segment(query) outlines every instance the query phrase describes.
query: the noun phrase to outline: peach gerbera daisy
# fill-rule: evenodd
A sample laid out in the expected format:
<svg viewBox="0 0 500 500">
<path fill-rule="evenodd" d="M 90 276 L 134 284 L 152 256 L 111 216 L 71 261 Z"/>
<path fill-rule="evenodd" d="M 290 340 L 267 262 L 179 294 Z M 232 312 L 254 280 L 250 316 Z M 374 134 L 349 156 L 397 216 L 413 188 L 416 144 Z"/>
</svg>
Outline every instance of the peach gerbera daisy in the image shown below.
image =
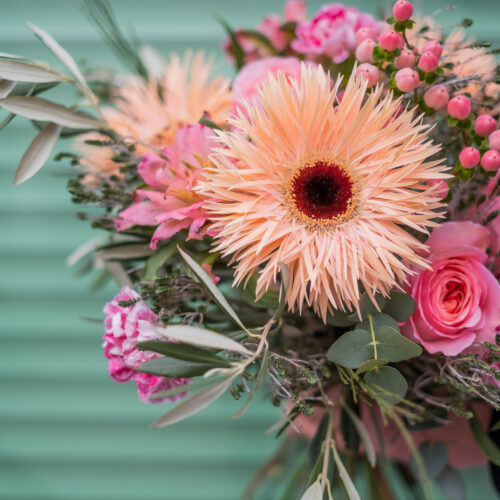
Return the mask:
<svg viewBox="0 0 500 500">
<path fill-rule="evenodd" d="M 163 77 L 158 80 L 151 78 L 147 81 L 139 77 L 131 77 L 124 86 L 117 90 L 113 98 L 114 107 L 107 107 L 102 110 L 103 117 L 114 131 L 123 137 L 138 141 L 136 151 L 140 155 L 151 151 L 144 143 L 159 149 L 174 144 L 177 131 L 185 125 L 197 123 L 206 113 L 214 123 L 222 124 L 232 106 L 232 96 L 229 79 L 225 77 L 211 78 L 213 62 L 205 58 L 203 52 L 192 53 L 188 51 L 182 60 L 178 55 L 172 55 L 165 68 Z M 110 160 L 113 152 L 106 148 L 81 147 L 87 155 L 84 165 L 91 175 L 108 177 L 118 173 L 118 165 Z"/>
<path fill-rule="evenodd" d="M 384 97 L 380 86 L 367 95 L 365 80 L 351 76 L 339 106 L 334 105 L 341 77 L 331 91 L 330 77 L 320 68 L 308 68 L 302 64 L 300 81 L 286 79 L 283 75 L 271 76 L 258 92 L 260 105 L 244 102 L 245 109 L 229 119 L 233 132 L 216 131 L 221 146 L 211 157 L 213 165 L 207 169 L 198 189 L 212 200 L 206 204 L 216 237 L 215 249 L 236 263 L 235 284 L 258 271 L 257 294 L 263 294 L 276 279 L 281 261 L 290 268 L 291 279 L 286 298 L 289 307 L 302 309 L 304 302 L 325 318 L 328 310 L 357 308 L 360 297 L 360 283 L 371 296 L 377 292 L 385 294 L 405 281 L 411 267 L 429 267 L 419 252 L 425 246 L 406 231 L 404 227 L 427 233 L 427 228 L 435 225 L 436 209 L 441 206 L 436 188 L 426 185 L 428 180 L 446 177 L 443 161 L 429 158 L 441 150 L 427 138 L 427 128 L 410 110 L 402 110 L 400 100 L 393 100 L 391 94 Z"/>
</svg>

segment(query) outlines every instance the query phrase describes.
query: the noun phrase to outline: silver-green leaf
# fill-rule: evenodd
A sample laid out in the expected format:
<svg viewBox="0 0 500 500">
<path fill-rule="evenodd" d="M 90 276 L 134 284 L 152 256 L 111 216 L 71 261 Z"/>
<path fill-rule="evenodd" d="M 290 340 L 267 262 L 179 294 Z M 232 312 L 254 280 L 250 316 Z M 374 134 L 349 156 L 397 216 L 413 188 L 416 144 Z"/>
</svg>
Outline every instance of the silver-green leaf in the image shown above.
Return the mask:
<svg viewBox="0 0 500 500">
<path fill-rule="evenodd" d="M 52 123 L 48 123 L 34 139 L 24 154 L 21 160 L 16 173 L 14 181 L 14 185 L 21 184 L 36 174 L 43 166 L 49 158 L 52 151 L 61 133 L 62 127 Z"/>
<path fill-rule="evenodd" d="M 304 493 L 301 498 L 301 500 L 322 500 L 323 498 L 323 491 L 320 480 L 316 480 L 311 486 L 310 485 Z"/>
<path fill-rule="evenodd" d="M 8 111 L 32 120 L 45 121 L 75 129 L 85 130 L 90 129 L 98 129 L 104 125 L 95 119 L 89 116 L 66 107 L 38 97 L 14 96 L 16 97 L 8 97 L 0 100 L 0 106 Z"/>
<path fill-rule="evenodd" d="M 345 488 L 348 494 L 349 500 L 361 500 L 361 498 L 355 487 L 355 486 L 344 465 L 341 460 L 339 455 L 335 447 L 333 445 L 332 449 L 334 457 L 335 462 L 339 471 L 339 474 L 341 478 Z"/>
<path fill-rule="evenodd" d="M 7 80 L 0 80 L 0 98 L 2 98 L 7 97 L 10 93 L 15 87 L 16 86 L 16 82 Z"/>
<path fill-rule="evenodd" d="M 234 310 L 229 304 L 226 299 L 214 283 L 211 277 L 203 270 L 199 264 L 195 261 L 185 252 L 178 246 L 178 251 L 182 257 L 216 302 L 223 311 L 239 326 L 244 330 L 246 329 Z"/>
<path fill-rule="evenodd" d="M 168 426 L 178 422 L 201 411 L 222 396 L 231 385 L 235 377 L 234 375 L 200 392 L 184 401 L 164 415 L 151 425 L 154 428 L 158 428 Z"/>
<path fill-rule="evenodd" d="M 87 94 L 92 94 L 92 93 L 87 84 L 84 77 L 73 58 L 70 55 L 55 39 L 44 30 L 30 22 L 26 22 L 28 26 L 33 32 L 49 49 L 61 62 L 75 77 L 84 88 Z"/>
<path fill-rule="evenodd" d="M 207 329 L 199 327 L 187 325 L 172 325 L 165 327 L 153 327 L 150 323 L 139 321 L 144 328 L 153 328 L 155 331 L 168 338 L 177 340 L 189 344 L 199 346 L 235 352 L 247 355 L 253 354 L 242 345 L 231 338 Z"/>
<path fill-rule="evenodd" d="M 12 60 L 0 60 L 0 77 L 9 80 L 16 82 L 39 83 L 44 83 L 59 82 L 67 79 L 64 75 L 48 69 L 33 64 Z"/>
</svg>

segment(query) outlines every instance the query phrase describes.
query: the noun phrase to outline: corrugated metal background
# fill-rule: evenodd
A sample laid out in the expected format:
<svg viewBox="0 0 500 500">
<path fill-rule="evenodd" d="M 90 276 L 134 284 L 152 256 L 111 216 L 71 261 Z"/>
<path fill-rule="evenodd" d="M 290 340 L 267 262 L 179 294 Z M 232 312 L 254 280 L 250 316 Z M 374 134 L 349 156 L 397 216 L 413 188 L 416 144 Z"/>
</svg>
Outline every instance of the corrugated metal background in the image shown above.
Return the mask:
<svg viewBox="0 0 500 500">
<path fill-rule="evenodd" d="M 23 120 L 17 119 L 0 135 L 0 498 L 16 500 L 95 499 L 187 500 L 202 499 L 236 499 L 260 463 L 272 452 L 275 443 L 263 433 L 278 415 L 268 403 L 256 401 L 241 422 L 230 419 L 240 406 L 227 397 L 198 416 L 167 430 L 149 431 L 148 425 L 165 407 L 138 403 L 133 386 L 115 384 L 106 376 L 106 366 L 101 349 L 101 326 L 83 321 L 81 317 L 100 317 L 103 303 L 115 293 L 112 286 L 93 294 L 88 279 L 78 281 L 64 264 L 65 257 L 82 242 L 96 234 L 76 218 L 65 189 L 67 166 L 52 163 L 31 181 L 13 190 L 11 186 L 16 164 L 34 132 Z M 231 0 L 115 0 L 114 7 L 125 26 L 133 24 L 140 37 L 165 52 L 184 50 L 188 45 L 216 53 L 222 32 L 212 16 L 219 13 L 233 25 L 254 26 L 267 12 L 281 12 L 281 0 L 254 0 L 250 2 Z M 49 31 L 81 62 L 115 63 L 109 50 L 104 47 L 83 14 L 80 0 L 1 0 L 0 5 L 0 51 L 23 54 L 44 60 L 51 57 L 22 23 L 28 19 Z M 499 3 L 487 0 L 453 2 L 463 7 L 445 17 L 450 21 L 473 16 L 476 22 L 473 30 L 480 39 L 498 39 Z M 468 474 L 470 499 L 491 499 L 486 473 L 483 469 Z M 447 4 L 442 0 L 424 4 L 427 13 Z M 375 2 L 358 0 L 350 3 L 373 11 Z M 310 12 L 315 11 L 321 2 L 310 1 Z"/>
</svg>

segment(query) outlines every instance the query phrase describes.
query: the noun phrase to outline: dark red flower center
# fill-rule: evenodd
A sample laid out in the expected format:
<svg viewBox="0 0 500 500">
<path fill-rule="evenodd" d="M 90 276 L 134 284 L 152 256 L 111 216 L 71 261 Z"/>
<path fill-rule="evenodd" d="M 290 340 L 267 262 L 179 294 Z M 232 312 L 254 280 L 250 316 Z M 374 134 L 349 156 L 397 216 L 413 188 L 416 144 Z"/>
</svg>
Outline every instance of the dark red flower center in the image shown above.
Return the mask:
<svg viewBox="0 0 500 500">
<path fill-rule="evenodd" d="M 332 219 L 345 214 L 350 206 L 353 195 L 353 184 L 351 176 L 342 168 L 334 164 L 319 161 L 299 170 L 293 178 L 291 186 L 296 207 L 302 214 L 314 219 Z"/>
</svg>

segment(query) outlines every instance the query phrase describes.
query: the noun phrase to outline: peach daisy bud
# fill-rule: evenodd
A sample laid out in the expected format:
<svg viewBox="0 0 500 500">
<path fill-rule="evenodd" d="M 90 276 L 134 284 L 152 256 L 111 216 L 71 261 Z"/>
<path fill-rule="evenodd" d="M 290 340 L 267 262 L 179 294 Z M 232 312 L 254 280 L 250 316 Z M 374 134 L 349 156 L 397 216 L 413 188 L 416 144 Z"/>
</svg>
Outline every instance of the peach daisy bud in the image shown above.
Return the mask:
<svg viewBox="0 0 500 500">
<path fill-rule="evenodd" d="M 398 0 L 394 5 L 392 10 L 394 18 L 399 22 L 403 22 L 411 18 L 413 12 L 413 8 L 412 4 L 408 1 L 404 0 Z"/>
<path fill-rule="evenodd" d="M 383 49 L 391 52 L 397 49 L 402 49 L 405 43 L 404 39 L 401 34 L 398 33 L 394 30 L 387 30 L 380 35 L 378 40 L 380 45 Z"/>
<path fill-rule="evenodd" d="M 429 52 L 433 53 L 438 59 L 441 57 L 443 49 L 440 43 L 435 40 L 431 40 L 427 42 L 426 42 L 424 46 L 423 45 L 422 53 Z"/>
<path fill-rule="evenodd" d="M 375 41 L 371 39 L 366 39 L 360 43 L 356 49 L 355 54 L 357 60 L 363 63 L 373 63 L 374 61 L 373 54 L 373 50 L 376 45 Z"/>
<path fill-rule="evenodd" d="M 355 34 L 355 40 L 358 45 L 365 40 L 369 39 L 374 40 L 376 40 L 376 34 L 374 30 L 368 27 L 365 27 L 358 29 Z"/>
<path fill-rule="evenodd" d="M 488 138 L 489 142 L 489 148 L 497 151 L 500 152 L 500 130 L 496 130 L 490 134 Z"/>
<path fill-rule="evenodd" d="M 357 78 L 362 77 L 366 79 L 368 83 L 368 88 L 372 87 L 378 82 L 379 76 L 379 72 L 378 68 L 373 65 L 368 63 L 364 63 L 359 66 L 356 71 Z"/>
<path fill-rule="evenodd" d="M 488 150 L 483 156 L 481 160 L 481 165 L 486 171 L 490 172 L 497 171 L 500 167 L 500 155 L 497 151 L 493 150 Z"/>
<path fill-rule="evenodd" d="M 459 160 L 461 164 L 464 168 L 473 168 L 479 163 L 480 159 L 480 154 L 478 150 L 472 147 L 466 147 L 461 151 L 459 156 Z"/>
<path fill-rule="evenodd" d="M 449 187 L 447 183 L 440 179 L 431 179 L 426 183 L 430 186 L 437 186 L 436 191 L 436 195 L 441 199 L 445 198 L 448 194 L 449 190 Z"/>
<path fill-rule="evenodd" d="M 394 64 L 397 69 L 401 69 L 407 67 L 413 67 L 416 61 L 416 57 L 412 50 L 404 48 L 399 56 L 394 59 Z"/>
<path fill-rule="evenodd" d="M 434 71 L 438 68 L 439 64 L 438 58 L 431 52 L 426 52 L 420 57 L 419 61 L 418 66 L 421 70 L 425 72 L 430 73 Z"/>
<path fill-rule="evenodd" d="M 436 85 L 431 87 L 425 92 L 424 97 L 424 101 L 427 106 L 432 109 L 437 110 L 443 109 L 448 104 L 449 98 L 449 94 L 444 85 Z"/>
<path fill-rule="evenodd" d="M 497 124 L 495 119 L 491 115 L 487 114 L 480 114 L 475 121 L 475 131 L 479 136 L 485 137 L 489 135 L 497 129 Z"/>
<path fill-rule="evenodd" d="M 410 68 L 403 68 L 396 73 L 395 77 L 396 85 L 399 90 L 403 92 L 408 92 L 412 91 L 417 88 L 420 84 L 419 76 L 417 72 Z"/>
<path fill-rule="evenodd" d="M 450 116 L 459 120 L 464 120 L 468 117 L 471 112 L 471 104 L 470 99 L 464 96 L 460 95 L 451 99 L 448 103 L 447 109 Z"/>
</svg>

